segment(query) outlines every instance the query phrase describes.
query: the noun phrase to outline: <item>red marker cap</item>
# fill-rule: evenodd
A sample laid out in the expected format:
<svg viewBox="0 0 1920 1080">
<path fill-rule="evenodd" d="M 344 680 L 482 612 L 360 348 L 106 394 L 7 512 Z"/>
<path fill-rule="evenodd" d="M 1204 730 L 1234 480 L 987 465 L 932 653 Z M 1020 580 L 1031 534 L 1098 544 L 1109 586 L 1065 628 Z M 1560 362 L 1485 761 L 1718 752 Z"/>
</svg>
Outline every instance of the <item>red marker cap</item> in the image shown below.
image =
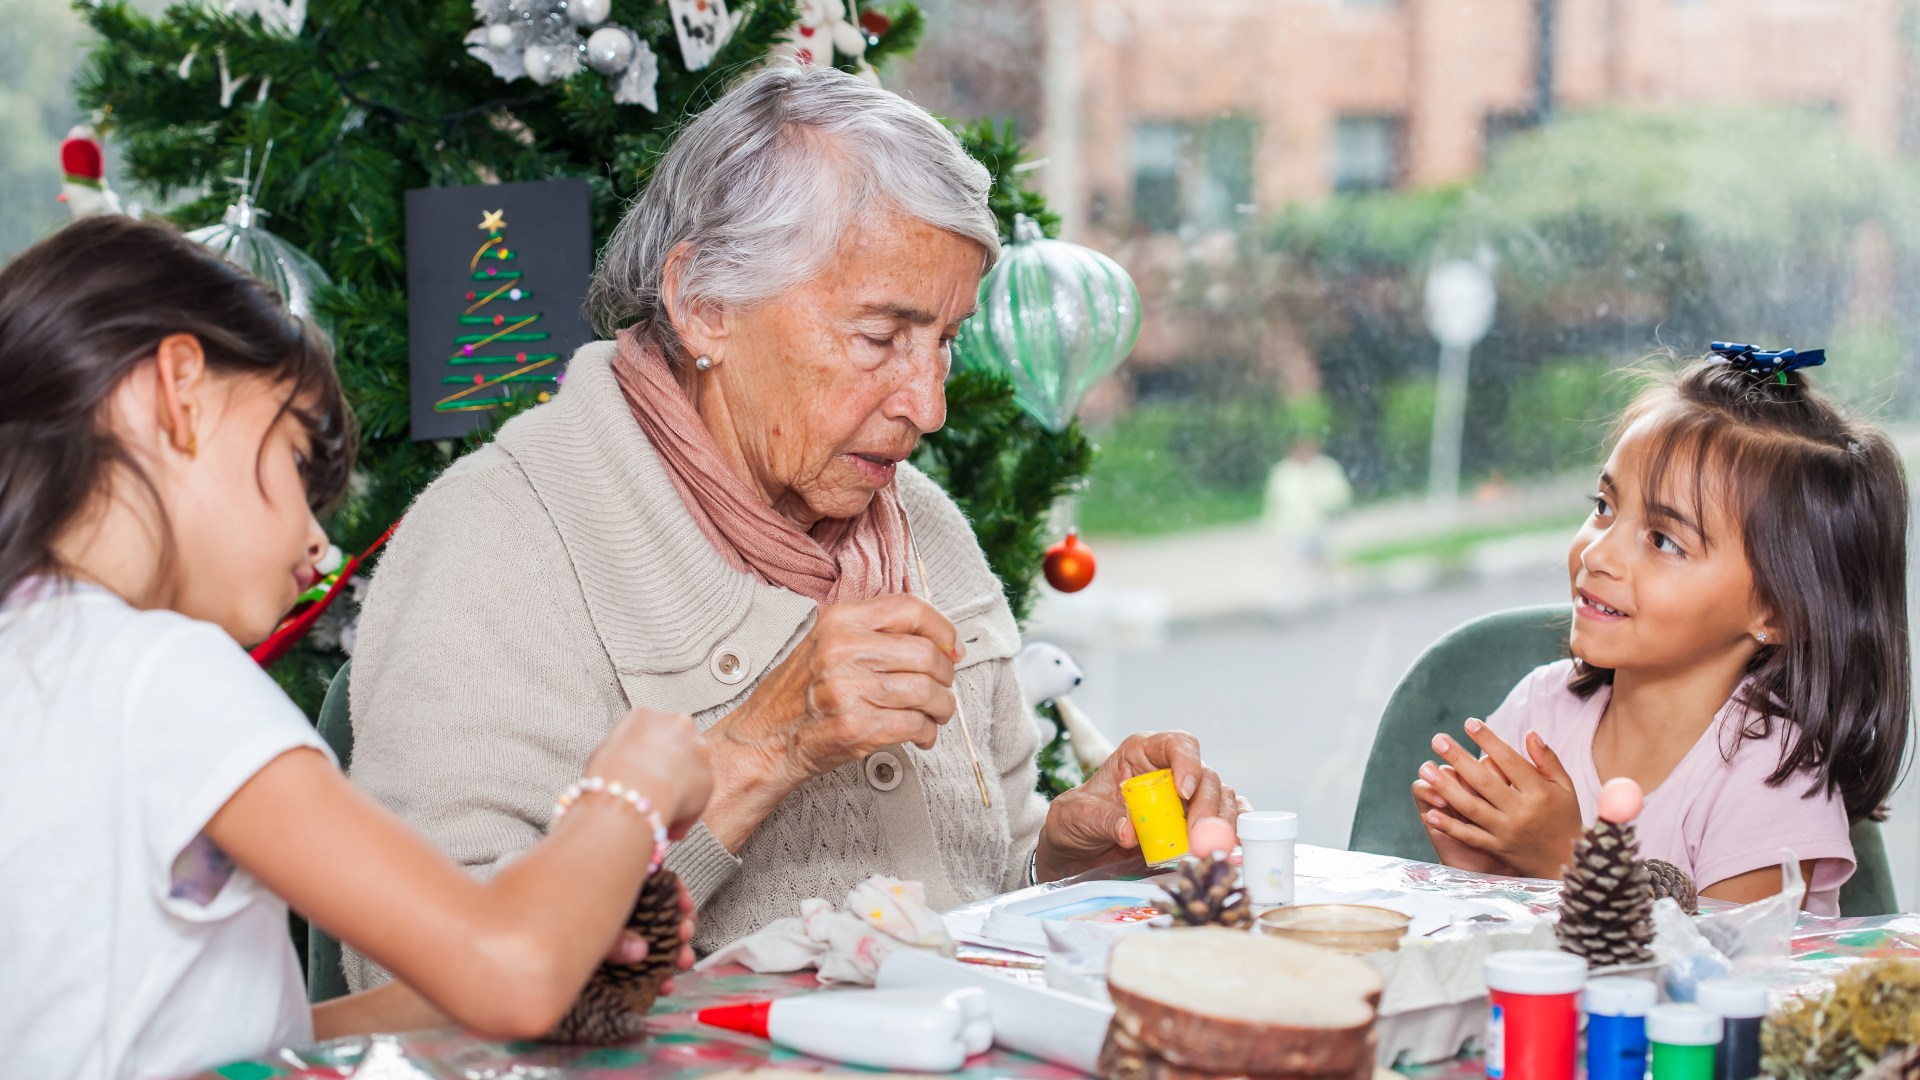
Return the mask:
<svg viewBox="0 0 1920 1080">
<path fill-rule="evenodd" d="M 710 1008 L 696 1012 L 696 1018 L 700 1023 L 766 1038 L 769 1034 L 769 1019 L 773 1000 Z"/>
</svg>

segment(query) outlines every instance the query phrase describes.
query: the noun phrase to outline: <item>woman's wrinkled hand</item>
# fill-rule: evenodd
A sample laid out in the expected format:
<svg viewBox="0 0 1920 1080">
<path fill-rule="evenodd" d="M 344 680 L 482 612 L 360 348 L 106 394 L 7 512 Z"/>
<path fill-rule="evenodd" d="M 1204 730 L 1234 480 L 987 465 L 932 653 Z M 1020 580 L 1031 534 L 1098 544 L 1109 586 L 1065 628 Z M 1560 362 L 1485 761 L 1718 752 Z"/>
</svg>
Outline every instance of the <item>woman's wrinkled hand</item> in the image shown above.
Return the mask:
<svg viewBox="0 0 1920 1080">
<path fill-rule="evenodd" d="M 894 595 L 824 607 L 811 630 L 787 658 L 770 671 L 746 702 L 707 732 L 718 778 L 714 809 L 706 819 L 709 829 L 733 851 L 785 795 L 809 780 L 894 743 L 909 743 L 929 750 L 957 707 L 953 689 L 956 663 L 965 656 L 952 623 L 924 599 L 909 595 Z"/>
<path fill-rule="evenodd" d="M 1087 782 L 1058 796 L 1052 803 L 1040 837 L 1035 869 L 1040 881 L 1055 880 L 1121 859 L 1139 846 L 1121 791 L 1121 783 L 1135 776 L 1170 767 L 1190 823 L 1217 816 L 1233 825 L 1248 803 L 1202 762 L 1198 740 L 1185 731 L 1129 735 Z"/>
</svg>

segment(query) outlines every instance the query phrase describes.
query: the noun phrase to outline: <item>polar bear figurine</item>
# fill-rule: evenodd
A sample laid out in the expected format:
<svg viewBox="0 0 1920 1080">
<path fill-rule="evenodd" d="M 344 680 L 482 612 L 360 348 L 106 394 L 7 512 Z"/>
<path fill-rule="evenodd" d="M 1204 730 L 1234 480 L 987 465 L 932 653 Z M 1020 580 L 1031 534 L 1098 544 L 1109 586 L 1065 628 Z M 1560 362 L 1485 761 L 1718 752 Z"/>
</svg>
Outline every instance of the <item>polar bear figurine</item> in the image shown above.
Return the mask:
<svg viewBox="0 0 1920 1080">
<path fill-rule="evenodd" d="M 1062 649 L 1050 643 L 1036 642 L 1024 647 L 1014 658 L 1015 674 L 1030 715 L 1044 702 L 1053 702 L 1069 737 L 1075 757 L 1086 774 L 1094 772 L 1113 753 L 1113 743 L 1071 699 L 1070 693 L 1084 682 L 1084 675 L 1075 661 Z M 1043 742 L 1051 742 L 1055 734 L 1050 724 L 1035 713 L 1036 724 L 1040 725 Z"/>
</svg>

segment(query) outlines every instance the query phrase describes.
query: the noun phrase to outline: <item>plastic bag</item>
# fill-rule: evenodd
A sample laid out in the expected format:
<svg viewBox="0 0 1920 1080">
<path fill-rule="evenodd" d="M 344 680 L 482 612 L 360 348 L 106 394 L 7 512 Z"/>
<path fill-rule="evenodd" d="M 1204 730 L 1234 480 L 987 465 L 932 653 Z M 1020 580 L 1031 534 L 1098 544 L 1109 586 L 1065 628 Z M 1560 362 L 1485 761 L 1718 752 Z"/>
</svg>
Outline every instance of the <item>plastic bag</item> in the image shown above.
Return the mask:
<svg viewBox="0 0 1920 1080">
<path fill-rule="evenodd" d="M 1656 935 L 1653 949 L 1664 967 L 1664 982 L 1668 996 L 1674 1001 L 1693 1002 L 1697 985 L 1704 979 L 1754 974 L 1790 962 L 1792 933 L 1800 915 L 1805 886 L 1798 859 L 1791 851 L 1782 850 L 1782 891 L 1766 899 L 1728 910 L 1688 918 L 1670 897 L 1656 902 L 1653 913 Z"/>
</svg>

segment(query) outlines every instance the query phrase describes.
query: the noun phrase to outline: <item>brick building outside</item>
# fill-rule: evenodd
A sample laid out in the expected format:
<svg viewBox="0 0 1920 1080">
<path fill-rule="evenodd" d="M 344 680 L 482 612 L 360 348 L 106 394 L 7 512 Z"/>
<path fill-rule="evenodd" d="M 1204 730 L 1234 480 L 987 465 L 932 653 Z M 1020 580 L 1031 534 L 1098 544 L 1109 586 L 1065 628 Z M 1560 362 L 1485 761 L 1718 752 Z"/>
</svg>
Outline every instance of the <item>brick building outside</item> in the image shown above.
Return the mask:
<svg viewBox="0 0 1920 1080">
<path fill-rule="evenodd" d="M 1551 109 L 1567 112 L 1607 105 L 1654 108 L 1728 104 L 1799 105 L 1832 112 L 1859 142 L 1886 156 L 1916 148 L 1908 0 L 994 0 L 961 3 L 948 15 L 970 29 L 950 39 L 933 33 L 902 87 L 939 112 L 1012 115 L 1029 133 L 1051 203 L 1065 217 L 1065 237 L 1106 250 L 1132 268 L 1142 284 L 1148 324 L 1130 367 L 1138 376 L 1178 365 L 1209 330 L 1170 302 L 1173 292 L 1194 289 L 1193 268 L 1222 264 L 1236 230 L 1294 201 L 1323 199 L 1336 192 L 1429 187 L 1472 179 L 1502 138 L 1531 124 L 1540 101 L 1541 10 L 1550 5 Z M 1268 326 L 1260 334 L 1284 383 L 1311 383 L 1310 360 L 1284 330 Z M 1117 406 L 1126 388 L 1112 384 L 1090 405 L 1096 414 Z M 983 51 L 994 55 L 989 77 L 954 77 L 981 66 Z"/>
</svg>

